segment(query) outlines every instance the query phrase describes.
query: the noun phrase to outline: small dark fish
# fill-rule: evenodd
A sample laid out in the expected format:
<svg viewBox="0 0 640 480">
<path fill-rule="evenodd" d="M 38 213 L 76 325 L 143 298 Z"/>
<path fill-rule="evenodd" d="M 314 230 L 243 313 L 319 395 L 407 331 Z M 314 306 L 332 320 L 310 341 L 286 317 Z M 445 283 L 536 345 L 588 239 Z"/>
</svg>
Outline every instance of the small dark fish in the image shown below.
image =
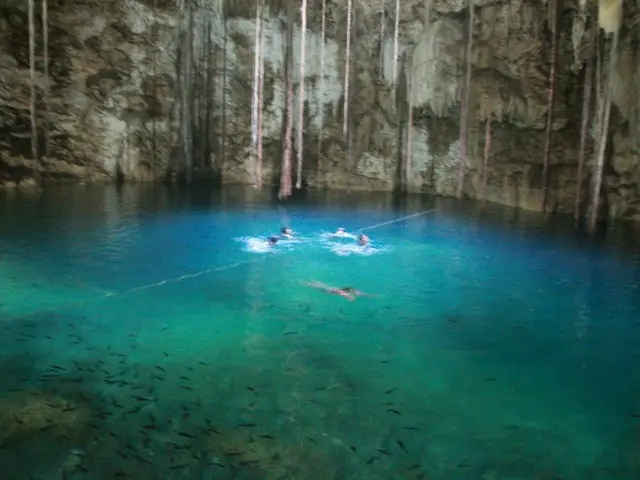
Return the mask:
<svg viewBox="0 0 640 480">
<path fill-rule="evenodd" d="M 225 468 L 227 467 L 223 464 L 216 462 L 212 462 L 208 464 L 210 465 L 208 466 L 215 466 L 221 468 Z"/>
<path fill-rule="evenodd" d="M 401 429 L 412 431 L 419 431 L 419 428 L 411 426 L 405 426 Z"/>
<path fill-rule="evenodd" d="M 401 416 L 401 412 L 395 409 L 387 409 L 387 412 L 389 412 L 399 416 L 400 414 Z"/>
<path fill-rule="evenodd" d="M 286 332 L 283 334 L 284 336 L 295 335 L 299 335 L 300 333 L 301 332 L 293 331 L 289 331 L 291 332 Z"/>
<path fill-rule="evenodd" d="M 206 363 L 201 361 L 198 361 L 199 364 L 205 366 L 210 366 Z"/>
<path fill-rule="evenodd" d="M 274 437 L 270 435 L 264 434 L 266 435 L 260 435 L 261 438 L 270 439 L 274 439 Z"/>
<path fill-rule="evenodd" d="M 191 379 L 189 377 L 183 376 L 178 377 L 182 380 L 191 381 Z"/>
<path fill-rule="evenodd" d="M 247 386 L 246 389 L 250 391 L 255 393 L 256 391 L 253 387 L 249 386 Z"/>
<path fill-rule="evenodd" d="M 373 464 L 374 462 L 374 461 L 378 458 L 374 456 L 372 457 L 371 458 L 367 460 L 366 464 L 369 465 Z"/>
<path fill-rule="evenodd" d="M 416 469 L 420 468 L 420 464 L 414 464 L 409 467 L 408 467 L 406 471 L 408 472 Z"/>
<path fill-rule="evenodd" d="M 640 418 L 640 413 L 630 413 L 629 416 L 633 418 Z"/>
<path fill-rule="evenodd" d="M 165 357 L 169 357 L 169 354 L 167 352 L 163 352 L 163 353 Z"/>
<path fill-rule="evenodd" d="M 379 452 L 387 456 L 391 455 L 390 454 L 390 453 L 383 449 L 381 449 L 377 448 L 379 449 L 375 449 Z"/>
<path fill-rule="evenodd" d="M 186 468 L 190 465 L 188 464 L 185 464 L 181 465 L 177 465 L 169 467 L 170 470 L 176 470 Z"/>
<path fill-rule="evenodd" d="M 352 452 L 356 455 L 358 455 L 357 448 L 354 446 L 352 445 L 349 447 Z"/>
<path fill-rule="evenodd" d="M 149 465 L 153 465 L 153 462 L 138 455 L 133 455 L 133 457 L 140 461 L 140 462 L 145 463 Z"/>
<path fill-rule="evenodd" d="M 192 435 L 184 432 L 178 432 L 178 436 L 179 435 L 187 438 L 194 439 L 196 438 Z"/>
<path fill-rule="evenodd" d="M 244 466 L 252 464 L 258 463 L 258 460 L 248 460 L 237 463 L 240 466 Z"/>
<path fill-rule="evenodd" d="M 163 367 L 156 365 L 156 368 L 161 371 L 166 373 L 166 371 Z"/>
<path fill-rule="evenodd" d="M 389 360 L 381 360 L 380 363 L 387 364 L 391 363 L 390 362 Z"/>
<path fill-rule="evenodd" d="M 232 457 L 239 456 L 243 455 L 243 452 L 228 452 L 223 456 Z"/>
<path fill-rule="evenodd" d="M 408 454 L 408 452 L 403 442 L 399 440 L 396 440 L 397 445 L 406 453 Z"/>
<path fill-rule="evenodd" d="M 394 388 L 389 389 L 384 392 L 386 394 L 388 394 L 392 393 L 398 389 L 394 387 Z"/>
<path fill-rule="evenodd" d="M 192 387 L 186 386 L 181 386 L 182 389 L 191 391 L 193 390 Z"/>
<path fill-rule="evenodd" d="M 490 378 L 485 378 L 484 381 L 487 382 L 492 382 L 497 380 L 497 378 L 493 377 L 488 377 Z"/>
<path fill-rule="evenodd" d="M 311 437 L 306 437 L 308 440 L 315 444 L 317 444 L 316 440 Z"/>
<path fill-rule="evenodd" d="M 250 428 L 257 427 L 257 424 L 255 423 L 243 423 L 236 426 L 239 428 Z"/>
</svg>

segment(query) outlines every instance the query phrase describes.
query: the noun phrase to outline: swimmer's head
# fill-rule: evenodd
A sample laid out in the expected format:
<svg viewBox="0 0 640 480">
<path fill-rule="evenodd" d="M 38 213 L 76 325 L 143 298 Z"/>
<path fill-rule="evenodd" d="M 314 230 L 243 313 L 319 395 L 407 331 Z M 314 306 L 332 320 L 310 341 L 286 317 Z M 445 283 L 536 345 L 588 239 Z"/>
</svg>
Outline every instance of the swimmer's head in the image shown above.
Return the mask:
<svg viewBox="0 0 640 480">
<path fill-rule="evenodd" d="M 363 246 L 368 244 L 369 240 L 369 239 L 366 235 L 362 234 L 359 234 L 358 237 L 358 241 L 359 245 Z"/>
<path fill-rule="evenodd" d="M 342 287 L 341 290 L 346 293 L 354 293 L 355 289 L 353 287 L 347 286 L 346 287 Z"/>
<path fill-rule="evenodd" d="M 342 227 L 340 227 L 338 228 L 336 233 L 343 234 L 345 233 L 345 229 Z"/>
<path fill-rule="evenodd" d="M 273 236 L 269 238 L 268 242 L 270 246 L 274 246 L 278 241 L 278 238 L 274 236 Z"/>
<path fill-rule="evenodd" d="M 284 235 L 292 235 L 293 233 L 291 228 L 282 226 L 284 227 L 281 227 L 281 233 Z"/>
</svg>

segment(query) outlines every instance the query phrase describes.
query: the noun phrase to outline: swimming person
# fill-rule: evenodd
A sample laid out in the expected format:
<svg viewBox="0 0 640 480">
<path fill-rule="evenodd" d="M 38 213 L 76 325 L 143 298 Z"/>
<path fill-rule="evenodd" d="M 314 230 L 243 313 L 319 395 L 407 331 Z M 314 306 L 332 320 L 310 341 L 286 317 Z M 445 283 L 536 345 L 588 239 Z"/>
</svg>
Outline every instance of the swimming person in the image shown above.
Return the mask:
<svg viewBox="0 0 640 480">
<path fill-rule="evenodd" d="M 358 244 L 359 246 L 363 247 L 367 247 L 369 243 L 370 240 L 369 237 L 363 234 L 359 234 L 357 238 Z"/>
<path fill-rule="evenodd" d="M 339 227 L 336 231 L 335 233 L 331 234 L 331 236 L 335 237 L 350 238 L 354 238 L 356 237 L 352 234 L 347 232 L 344 227 Z"/>
<path fill-rule="evenodd" d="M 280 234 L 283 239 L 292 239 L 293 237 L 293 233 L 294 233 L 291 228 L 283 226 L 282 228 L 281 226 L 281 232 Z"/>
<path fill-rule="evenodd" d="M 279 238 L 275 236 L 271 236 L 268 241 L 268 245 L 271 247 L 274 247 L 277 243 L 279 240 Z"/>
<path fill-rule="evenodd" d="M 305 285 L 321 290 L 327 293 L 334 294 L 341 296 L 353 302 L 358 296 L 368 296 L 368 294 L 357 290 L 352 287 L 348 286 L 339 288 L 329 286 L 320 282 L 314 281 L 309 282 L 305 282 Z"/>
</svg>

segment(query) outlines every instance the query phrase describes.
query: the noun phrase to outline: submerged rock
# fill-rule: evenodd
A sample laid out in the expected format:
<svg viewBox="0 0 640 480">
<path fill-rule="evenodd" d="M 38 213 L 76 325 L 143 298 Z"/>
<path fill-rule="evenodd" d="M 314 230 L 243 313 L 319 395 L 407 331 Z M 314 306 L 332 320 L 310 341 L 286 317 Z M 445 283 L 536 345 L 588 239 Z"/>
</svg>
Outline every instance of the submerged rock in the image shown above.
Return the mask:
<svg viewBox="0 0 640 480">
<path fill-rule="evenodd" d="M 57 395 L 36 391 L 26 391 L 11 393 L 0 397 L 0 445 L 7 444 L 11 441 L 28 438 L 39 435 L 46 435 L 72 437 L 77 436 L 84 428 L 89 417 L 89 410 L 74 402 Z"/>
</svg>

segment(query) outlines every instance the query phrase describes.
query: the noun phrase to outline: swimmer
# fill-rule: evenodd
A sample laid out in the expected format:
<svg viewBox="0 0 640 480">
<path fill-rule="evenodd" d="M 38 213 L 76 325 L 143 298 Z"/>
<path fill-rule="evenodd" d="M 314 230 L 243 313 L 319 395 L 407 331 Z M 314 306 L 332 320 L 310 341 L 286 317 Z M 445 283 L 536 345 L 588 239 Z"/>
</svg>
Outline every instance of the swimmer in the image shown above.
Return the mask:
<svg viewBox="0 0 640 480">
<path fill-rule="evenodd" d="M 369 237 L 363 234 L 359 234 L 357 238 L 358 244 L 359 246 L 364 247 L 368 246 L 370 239 L 369 241 Z"/>
<path fill-rule="evenodd" d="M 363 292 L 357 290 L 352 287 L 348 286 L 339 288 L 329 286 L 320 282 L 314 281 L 310 282 L 305 282 L 304 284 L 311 287 L 321 290 L 327 293 L 334 294 L 341 296 L 353 302 L 358 296 L 370 296 Z"/>
<path fill-rule="evenodd" d="M 348 238 L 354 238 L 356 237 L 352 234 L 347 232 L 346 231 L 343 227 L 340 227 L 331 236 L 337 237 Z"/>
<path fill-rule="evenodd" d="M 271 247 L 274 247 L 277 243 L 279 240 L 279 238 L 275 236 L 271 236 L 268 241 L 268 245 Z"/>
<path fill-rule="evenodd" d="M 291 228 L 287 227 L 281 227 L 281 237 L 285 239 L 289 239 L 293 238 L 293 233 L 294 233 Z"/>
</svg>

